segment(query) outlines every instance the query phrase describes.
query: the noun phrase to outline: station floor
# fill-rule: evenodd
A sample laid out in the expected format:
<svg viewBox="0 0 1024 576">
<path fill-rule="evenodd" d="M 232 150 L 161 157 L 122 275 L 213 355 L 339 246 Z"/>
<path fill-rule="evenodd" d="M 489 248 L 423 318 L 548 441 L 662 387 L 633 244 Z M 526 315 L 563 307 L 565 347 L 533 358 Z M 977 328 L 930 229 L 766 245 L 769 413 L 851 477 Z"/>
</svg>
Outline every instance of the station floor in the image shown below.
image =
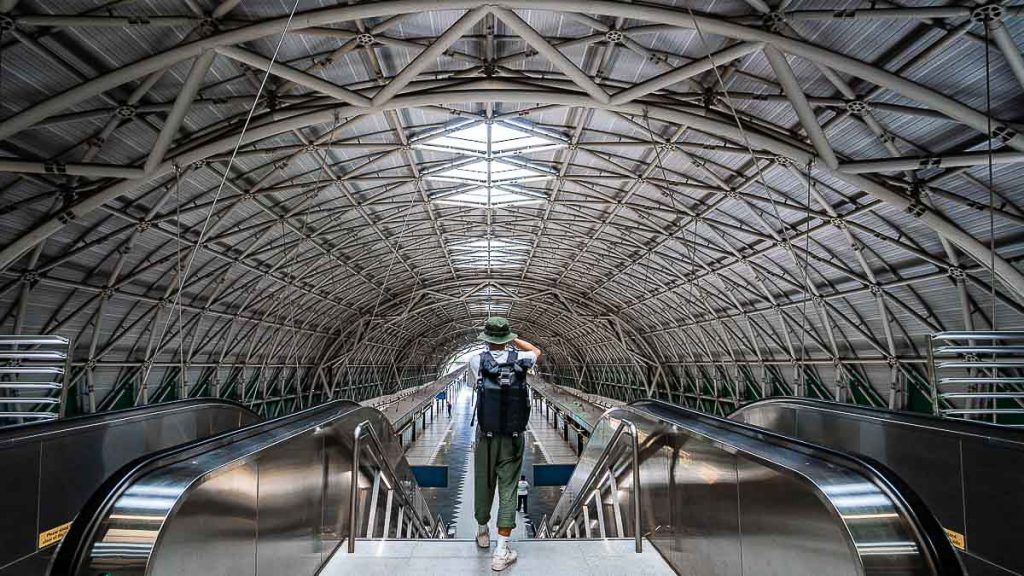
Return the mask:
<svg viewBox="0 0 1024 576">
<path fill-rule="evenodd" d="M 449 525 L 454 527 L 453 538 L 474 538 L 477 525 L 473 509 L 474 480 L 472 472 L 474 463 L 472 446 L 476 427 L 471 425 L 473 394 L 471 386 L 462 386 L 453 400 L 452 414 L 449 419 L 443 404 L 424 430 L 417 432 L 417 439 L 407 448 L 406 455 L 410 465 L 448 465 L 448 488 L 423 488 L 423 495 L 434 514 L 439 512 Z M 561 494 L 560 487 L 533 487 L 532 465 L 536 463 L 576 464 L 577 458 L 571 447 L 562 438 L 558 431 L 545 422 L 543 412 L 534 408 L 527 431 L 523 470 L 531 484 L 527 512 L 517 512 L 516 528 L 512 536 L 519 540 L 532 536 L 532 525 L 552 511 Z M 492 506 L 492 533 L 497 511 L 497 498 Z"/>
<path fill-rule="evenodd" d="M 336 576 L 355 574 L 362 576 L 419 575 L 451 576 L 465 574 L 490 574 L 491 551 L 477 548 L 473 540 L 419 540 L 357 541 L 355 553 L 349 555 L 342 545 L 324 567 L 321 576 Z M 513 546 L 518 554 L 517 562 L 501 574 L 517 574 L 615 576 L 658 576 L 675 574 L 652 545 L 646 542 L 642 553 L 635 554 L 633 539 L 589 540 L 543 540 L 514 541 Z"/>
</svg>

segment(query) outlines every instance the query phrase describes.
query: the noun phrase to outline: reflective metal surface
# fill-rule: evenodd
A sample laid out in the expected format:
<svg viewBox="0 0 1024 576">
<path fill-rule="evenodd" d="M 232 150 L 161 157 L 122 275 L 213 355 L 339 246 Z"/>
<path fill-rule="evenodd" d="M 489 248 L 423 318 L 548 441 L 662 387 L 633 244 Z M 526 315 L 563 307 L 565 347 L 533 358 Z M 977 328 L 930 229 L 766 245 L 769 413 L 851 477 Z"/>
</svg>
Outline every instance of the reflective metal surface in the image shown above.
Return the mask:
<svg viewBox="0 0 1024 576">
<path fill-rule="evenodd" d="M 635 501 L 642 499 L 642 492 L 640 472 L 639 435 L 636 425 L 628 419 L 619 418 L 619 422 L 607 444 L 611 449 L 604 450 L 593 465 L 585 481 L 579 484 L 577 490 L 581 497 L 573 498 L 570 506 L 561 516 L 560 526 L 555 537 L 565 537 L 570 527 L 575 530 L 581 513 L 583 517 L 583 530 L 587 538 L 592 537 L 592 528 L 590 520 L 590 507 L 592 503 L 595 507 L 597 516 L 597 526 L 600 536 L 604 538 L 612 535 L 614 526 L 614 536 L 624 537 L 624 523 L 621 511 L 621 502 L 624 496 L 619 489 L 616 480 L 620 473 L 616 468 L 618 452 L 616 448 L 625 434 L 629 440 L 629 465 L 631 484 L 629 497 Z M 605 521 L 606 515 L 603 495 L 606 488 L 611 501 L 614 523 Z M 642 531 L 634 531 L 634 546 L 637 553 L 642 553 Z M 641 525 L 641 508 L 633 506 L 633 526 Z M 545 525 L 541 530 L 548 531 Z"/>
<path fill-rule="evenodd" d="M 387 462 L 401 488 L 414 495 L 416 485 L 392 426 L 380 412 L 348 401 L 337 401 L 162 454 L 126 469 L 83 509 L 54 559 L 50 574 L 170 575 L 191 574 L 270 574 L 313 575 L 351 531 L 347 512 L 350 500 L 355 428 L 365 422 L 381 433 L 378 456 Z M 357 491 L 360 532 L 383 538 L 409 534 L 412 524 L 433 526 L 433 519 L 421 500 L 407 501 L 392 493 L 375 467 L 360 465 Z M 369 528 L 365 525 L 386 526 L 385 530 Z"/>
<path fill-rule="evenodd" d="M 196 399 L 6 428 L 0 432 L 0 461 L 3 471 L 0 475 L 0 576 L 42 575 L 61 526 L 71 522 L 92 493 L 111 475 L 127 463 L 145 454 L 210 436 L 256 422 L 259 418 L 248 409 L 227 401 Z"/>
<path fill-rule="evenodd" d="M 1009 572 L 1024 574 L 1024 552 L 1019 545 L 1020 535 L 1024 533 L 1024 498 L 1020 495 L 1024 480 L 1024 431 L 981 423 L 798 398 L 776 398 L 753 403 L 737 410 L 729 418 L 821 445 L 870 457 L 885 465 L 912 487 L 955 541 L 963 544 L 962 554 L 970 576 L 1005 576 Z"/>
<path fill-rule="evenodd" d="M 892 473 L 857 458 L 734 422 L 657 401 L 643 401 L 608 411 L 599 423 L 550 522 L 556 533 L 580 537 L 613 533 L 615 521 L 623 524 L 616 536 L 636 535 L 634 513 L 639 506 L 640 530 L 680 574 L 701 575 L 911 575 L 962 574 L 962 568 L 937 522 L 913 495 L 900 494 L 901 484 Z M 601 506 L 585 506 L 583 519 L 572 515 L 580 500 L 592 498 L 587 482 L 599 462 L 613 478 L 618 499 L 608 489 L 599 492 Z M 629 435 L 620 433 L 621 422 L 630 421 L 637 429 L 641 489 L 638 501 L 633 495 Z"/>
</svg>

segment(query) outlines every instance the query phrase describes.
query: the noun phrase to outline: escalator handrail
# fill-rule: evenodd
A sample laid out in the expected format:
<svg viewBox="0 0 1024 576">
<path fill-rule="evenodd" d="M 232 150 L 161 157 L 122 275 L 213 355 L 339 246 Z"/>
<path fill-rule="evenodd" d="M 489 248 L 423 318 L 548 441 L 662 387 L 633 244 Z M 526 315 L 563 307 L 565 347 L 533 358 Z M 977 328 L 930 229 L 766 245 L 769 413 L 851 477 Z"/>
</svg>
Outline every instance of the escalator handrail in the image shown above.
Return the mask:
<svg viewBox="0 0 1024 576">
<path fill-rule="evenodd" d="M 669 424 L 682 424 L 643 409 L 646 405 L 654 405 L 670 411 L 685 413 L 687 417 L 696 418 L 719 428 L 726 428 L 749 437 L 803 453 L 821 460 L 859 472 L 887 494 L 906 516 L 909 527 L 925 547 L 922 551 L 936 569 L 936 574 L 963 575 L 963 568 L 942 527 L 911 487 L 882 464 L 868 457 L 842 452 L 786 436 L 748 424 L 699 412 L 657 399 L 646 399 L 632 402 L 628 407 L 642 410 L 651 417 Z M 778 468 L 778 464 L 751 453 L 743 453 L 773 468 Z"/>
<path fill-rule="evenodd" d="M 251 416 L 257 420 L 261 419 L 254 411 L 234 401 L 214 398 L 193 398 L 162 403 L 80 415 L 68 418 L 14 425 L 0 429 L 0 449 L 14 443 L 29 440 L 35 440 L 45 436 L 53 436 L 65 433 L 76 433 L 84 428 L 111 424 L 122 419 L 132 419 L 179 410 L 193 409 L 208 406 L 221 406 L 234 409 Z"/>
<path fill-rule="evenodd" d="M 194 442 L 171 447 L 142 456 L 130 462 L 108 478 L 94 493 L 87 502 L 60 543 L 52 559 L 48 574 L 69 575 L 76 573 L 85 555 L 89 553 L 92 542 L 101 523 L 115 503 L 136 480 L 153 471 L 184 459 L 179 457 L 192 453 L 218 448 L 287 425 L 292 422 L 305 418 L 318 411 L 333 411 L 345 404 L 357 410 L 361 405 L 349 400 L 337 400 L 313 407 L 276 419 L 257 422 L 245 427 L 229 431 Z"/>
<path fill-rule="evenodd" d="M 743 405 L 728 415 L 729 419 L 764 406 L 777 405 L 803 406 L 825 411 L 831 411 L 846 414 L 852 414 L 887 422 L 895 422 L 902 425 L 957 435 L 976 437 L 987 441 L 1012 444 L 1018 449 L 1024 449 L 1024 430 L 1002 426 L 986 422 L 966 420 L 955 418 L 944 418 L 932 415 L 830 401 L 796 397 L 775 397 L 760 400 Z"/>
</svg>

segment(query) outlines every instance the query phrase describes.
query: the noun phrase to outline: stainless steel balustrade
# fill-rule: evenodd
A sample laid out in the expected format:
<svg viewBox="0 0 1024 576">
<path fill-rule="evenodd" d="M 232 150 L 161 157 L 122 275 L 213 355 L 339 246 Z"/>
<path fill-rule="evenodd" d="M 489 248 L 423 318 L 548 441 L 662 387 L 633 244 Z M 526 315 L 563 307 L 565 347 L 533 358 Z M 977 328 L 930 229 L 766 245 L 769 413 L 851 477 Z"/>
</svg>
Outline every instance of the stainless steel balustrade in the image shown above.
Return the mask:
<svg viewBox="0 0 1024 576">
<path fill-rule="evenodd" d="M 0 430 L 0 511 L 0 576 L 43 575 L 58 538 L 92 494 L 106 479 L 128 462 L 142 455 L 214 435 L 256 422 L 259 417 L 250 410 L 232 402 L 208 399 L 193 399 L 162 404 L 9 427 Z"/>
<path fill-rule="evenodd" d="M 537 538 L 547 538 L 551 536 L 551 532 L 550 527 L 548 521 L 548 515 L 544 514 L 541 519 L 537 526 L 534 537 Z"/>
<path fill-rule="evenodd" d="M 573 499 L 569 510 L 562 516 L 563 520 L 554 537 L 565 537 L 569 527 L 576 528 L 581 514 L 586 538 L 592 537 L 589 513 L 591 502 L 595 503 L 595 508 L 598 515 L 598 528 L 602 539 L 611 534 L 606 528 L 602 502 L 603 487 L 608 487 L 613 509 L 617 536 L 624 537 L 619 492 L 616 483 L 616 473 L 611 464 L 614 451 L 610 449 L 604 449 L 579 490 L 580 497 Z M 630 438 L 630 456 L 628 460 L 632 476 L 632 498 L 634 502 L 640 501 L 641 495 L 638 437 L 637 427 L 630 421 L 622 417 L 608 444 L 609 448 L 617 446 L 622 436 L 627 434 Z M 635 552 L 642 552 L 642 531 L 634 530 Z M 640 508 L 634 505 L 634 526 L 641 525 Z"/>
<path fill-rule="evenodd" d="M 594 527 L 605 537 L 646 537 L 677 572 L 704 576 L 744 574 L 771 575 L 814 574 L 843 575 L 963 575 L 959 561 L 937 521 L 897 477 L 877 464 L 753 427 L 649 399 L 605 412 L 549 522 L 555 534 L 566 537 L 593 537 Z M 597 519 L 581 513 L 590 508 L 591 501 L 597 504 Z M 635 446 L 622 441 L 628 434 L 635 438 Z M 631 512 L 617 515 L 616 507 Z"/>
<path fill-rule="evenodd" d="M 801 398 L 773 398 L 749 404 L 732 413 L 729 418 L 823 446 L 867 456 L 884 464 L 910 486 L 961 548 L 960 555 L 970 576 L 1004 576 L 1024 573 L 1024 552 L 1018 544 L 1019 536 L 1024 533 L 1024 499 L 1019 495 L 1024 482 L 1024 431 L 985 423 L 900 412 Z"/>
<path fill-rule="evenodd" d="M 432 537 L 435 539 L 444 539 L 448 537 L 447 526 L 446 522 L 444 521 L 443 516 L 439 513 L 436 519 L 435 526 L 432 532 Z"/>
<path fill-rule="evenodd" d="M 359 516 L 371 524 L 388 524 L 400 535 L 402 519 L 425 526 L 433 521 L 421 498 L 414 497 L 417 487 L 390 423 L 379 411 L 339 400 L 188 446 L 170 450 L 125 468 L 116 481 L 108 482 L 86 506 L 58 550 L 50 574 L 84 576 L 105 573 L 111 576 L 189 574 L 279 574 L 312 576 L 344 539 L 358 532 L 347 513 L 355 483 Z M 380 431 L 374 451 L 390 473 L 379 474 L 373 466 L 353 466 L 356 439 L 364 434 L 357 429 Z M 375 478 L 380 482 L 394 482 L 393 489 L 410 504 L 402 511 L 386 514 L 383 503 L 369 492 Z M 369 534 L 379 533 L 374 526 L 368 527 Z"/>
</svg>

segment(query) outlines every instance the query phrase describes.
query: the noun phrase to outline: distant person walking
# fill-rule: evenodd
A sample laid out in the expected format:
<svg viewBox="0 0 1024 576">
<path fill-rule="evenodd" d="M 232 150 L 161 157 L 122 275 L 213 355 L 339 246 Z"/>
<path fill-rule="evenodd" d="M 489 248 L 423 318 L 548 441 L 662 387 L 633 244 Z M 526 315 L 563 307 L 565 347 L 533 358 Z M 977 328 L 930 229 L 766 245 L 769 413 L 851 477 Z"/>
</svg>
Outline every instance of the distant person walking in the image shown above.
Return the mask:
<svg viewBox="0 0 1024 576">
<path fill-rule="evenodd" d="M 527 502 L 530 486 L 525 474 L 521 475 L 521 476 L 517 486 L 517 511 L 521 510 L 524 514 L 528 512 Z"/>
<path fill-rule="evenodd" d="M 452 406 L 452 405 L 450 400 L 446 400 L 447 415 L 449 419 L 451 418 Z"/>
<path fill-rule="evenodd" d="M 487 350 L 470 358 L 469 369 L 476 387 L 477 399 L 475 408 L 478 425 L 474 460 L 475 464 L 474 479 L 475 484 L 474 507 L 478 528 L 476 540 L 480 548 L 490 548 L 489 524 L 495 488 L 498 492 L 498 512 L 497 517 L 498 543 L 493 553 L 491 565 L 493 571 L 502 571 L 516 561 L 517 554 L 509 545 L 509 539 L 515 526 L 516 510 L 513 505 L 517 490 L 516 478 L 520 476 L 524 451 L 524 434 L 530 410 L 525 374 L 541 356 L 540 348 L 518 338 L 505 318 L 493 317 L 487 320 L 478 338 L 486 344 Z"/>
</svg>

